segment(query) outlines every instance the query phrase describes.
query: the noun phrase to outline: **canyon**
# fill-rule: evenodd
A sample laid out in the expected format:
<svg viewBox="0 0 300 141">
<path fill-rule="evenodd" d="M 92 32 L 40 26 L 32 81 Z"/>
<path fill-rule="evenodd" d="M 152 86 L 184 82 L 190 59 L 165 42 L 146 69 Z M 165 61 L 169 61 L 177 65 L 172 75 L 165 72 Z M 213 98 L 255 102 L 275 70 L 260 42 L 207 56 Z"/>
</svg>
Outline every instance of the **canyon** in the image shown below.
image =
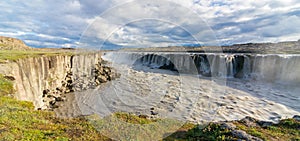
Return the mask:
<svg viewBox="0 0 300 141">
<path fill-rule="evenodd" d="M 283 119 L 290 118 L 298 119 L 300 107 L 299 102 L 299 73 L 300 67 L 299 54 L 284 54 L 280 53 L 270 54 L 248 53 L 214 53 L 192 52 L 140 51 L 105 51 L 84 52 L 84 50 L 62 49 L 53 49 L 55 53 L 50 55 L 44 52 L 52 49 L 29 49 L 30 50 L 38 50 L 33 56 L 27 55 L 11 60 L 7 59 L 0 63 L 0 73 L 7 79 L 13 81 L 15 92 L 11 95 L 19 100 L 32 101 L 36 110 L 50 110 L 55 112 L 57 117 L 70 118 L 95 115 L 105 118 L 115 113 L 123 112 L 154 120 L 161 119 L 172 119 L 190 122 L 204 126 L 210 123 L 221 123 L 225 121 L 234 121 L 242 119 L 247 116 L 257 119 L 261 126 L 270 125 Z M 240 138 L 255 138 L 243 132 L 243 136 L 236 135 L 239 130 L 231 129 L 233 136 Z M 93 120 L 89 119 L 94 127 L 101 129 Z M 21 51 L 9 48 L 15 53 L 27 54 Z M 104 126 L 111 127 L 111 123 L 107 122 Z M 182 124 L 175 128 L 180 128 Z"/>
<path fill-rule="evenodd" d="M 82 91 L 88 89 L 94 88 L 101 84 L 114 79 L 118 75 L 109 67 L 105 66 L 105 62 L 101 58 L 101 53 L 88 53 L 81 55 L 80 54 L 74 55 L 66 55 L 46 56 L 23 58 L 16 61 L 7 63 L 5 64 L 1 64 L 1 68 L 2 68 L 0 73 L 10 77 L 13 79 L 15 91 L 14 97 L 20 100 L 30 101 L 34 103 L 35 109 L 50 109 L 57 108 L 56 102 L 65 100 L 63 94 L 78 91 Z"/>
</svg>

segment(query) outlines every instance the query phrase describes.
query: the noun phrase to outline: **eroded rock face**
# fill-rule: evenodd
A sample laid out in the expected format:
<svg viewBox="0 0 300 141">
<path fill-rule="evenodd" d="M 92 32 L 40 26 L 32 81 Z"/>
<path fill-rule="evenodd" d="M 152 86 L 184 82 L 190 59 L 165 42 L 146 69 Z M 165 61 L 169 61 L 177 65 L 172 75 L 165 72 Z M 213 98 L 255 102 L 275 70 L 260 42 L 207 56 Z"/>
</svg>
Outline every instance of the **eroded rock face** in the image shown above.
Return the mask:
<svg viewBox="0 0 300 141">
<path fill-rule="evenodd" d="M 94 88 L 101 84 L 114 79 L 119 76 L 113 69 L 109 67 L 104 64 L 100 53 L 93 53 L 95 54 L 90 54 L 70 56 L 56 56 L 46 57 L 28 58 L 19 60 L 13 65 L 12 69 L 12 73 L 15 78 L 16 98 L 20 100 L 32 101 L 34 104 L 36 109 L 50 109 L 57 108 L 56 102 L 65 100 L 63 94 L 72 92 L 81 91 Z"/>
<path fill-rule="evenodd" d="M 58 87 L 54 90 L 48 90 L 50 89 L 43 90 L 43 95 L 44 109 L 51 109 L 58 108 L 56 102 L 58 102 L 66 100 L 64 96 L 65 93 L 75 92 L 82 91 L 95 88 L 101 84 L 119 77 L 119 74 L 116 73 L 115 70 L 110 67 L 103 65 L 102 60 L 101 58 L 98 58 L 98 62 L 93 66 L 91 66 L 92 68 L 91 73 L 89 72 L 81 72 L 84 73 L 80 75 L 76 73 L 75 74 L 72 72 L 72 68 L 67 68 L 69 69 L 66 74 L 66 76 L 64 80 L 62 80 L 62 86 Z"/>
</svg>

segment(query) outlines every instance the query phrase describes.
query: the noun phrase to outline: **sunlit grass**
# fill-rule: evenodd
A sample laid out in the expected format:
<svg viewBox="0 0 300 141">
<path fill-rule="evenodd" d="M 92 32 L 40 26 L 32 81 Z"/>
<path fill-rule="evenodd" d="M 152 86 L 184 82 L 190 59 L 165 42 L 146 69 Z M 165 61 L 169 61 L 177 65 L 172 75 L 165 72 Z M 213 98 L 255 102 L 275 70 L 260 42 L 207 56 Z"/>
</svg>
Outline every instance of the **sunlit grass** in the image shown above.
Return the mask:
<svg viewBox="0 0 300 141">
<path fill-rule="evenodd" d="M 0 62 L 13 61 L 15 61 L 19 59 L 31 57 L 46 56 L 64 55 L 71 55 L 75 53 L 68 51 L 64 51 L 46 50 L 0 50 Z"/>
<path fill-rule="evenodd" d="M 203 140 L 207 141 L 214 140 L 214 141 L 219 140 L 237 140 L 237 138 L 233 137 L 228 129 L 222 129 L 219 123 L 209 123 L 206 127 L 202 128 L 199 128 L 199 125 L 190 124 L 187 127 L 176 132 L 170 136 L 164 139 L 164 140 L 171 141 L 175 140 L 179 141 L 192 140 Z"/>
<path fill-rule="evenodd" d="M 1 73 L 0 76 L 0 96 L 11 94 L 12 94 L 14 90 L 13 87 L 13 83 L 10 81 L 4 78 L 4 77 Z"/>
<path fill-rule="evenodd" d="M 12 98 L 0 96 L 0 140 L 34 140 L 38 141 L 43 140 L 105 140 L 109 139 L 100 134 L 86 119 L 82 118 L 78 118 L 62 119 L 56 118 L 53 112 L 43 111 L 38 111 L 34 110 L 34 107 L 31 102 L 18 101 Z"/>
<path fill-rule="evenodd" d="M 56 118 L 53 112 L 47 111 L 40 111 L 34 110 L 34 106 L 31 102 L 19 101 L 11 97 L 6 96 L 13 92 L 13 83 L 9 80 L 5 79 L 1 74 L 0 77 L 0 127 L 0 140 L 14 141 L 17 140 L 34 140 L 38 141 L 43 140 L 109 140 L 100 134 L 86 119 L 82 118 L 70 118 L 64 119 Z"/>
<path fill-rule="evenodd" d="M 245 125 L 239 122 L 234 122 L 234 124 L 236 124 L 238 128 L 245 131 L 249 134 L 260 138 L 264 140 L 300 140 L 300 122 L 295 120 L 296 119 L 285 119 L 283 120 L 282 120 L 277 124 L 272 125 L 264 128 L 260 127 L 248 127 Z"/>
<path fill-rule="evenodd" d="M 141 117 L 138 116 L 133 114 L 120 112 L 118 112 L 103 118 L 98 117 L 97 115 L 93 115 L 88 117 L 89 121 L 94 125 L 94 127 L 104 135 L 119 140 L 153 140 L 162 139 L 177 131 L 179 129 L 184 125 L 184 122 L 176 120 L 170 119 L 149 119 Z"/>
</svg>

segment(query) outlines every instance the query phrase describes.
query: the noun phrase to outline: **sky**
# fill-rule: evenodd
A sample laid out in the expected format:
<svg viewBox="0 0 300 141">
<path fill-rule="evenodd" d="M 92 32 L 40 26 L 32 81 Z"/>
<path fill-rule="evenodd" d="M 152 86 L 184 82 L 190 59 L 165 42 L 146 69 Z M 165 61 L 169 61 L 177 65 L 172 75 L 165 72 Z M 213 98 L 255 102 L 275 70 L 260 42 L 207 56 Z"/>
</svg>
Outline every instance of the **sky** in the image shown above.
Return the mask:
<svg viewBox="0 0 300 141">
<path fill-rule="evenodd" d="M 82 0 L 3 0 L 0 3 L 0 36 L 5 36 L 18 38 L 24 41 L 28 45 L 34 47 L 91 47 L 107 49 L 115 49 L 125 47 L 147 47 L 193 45 L 228 45 L 241 43 L 258 42 L 269 42 L 292 41 L 300 39 L 300 0 L 261 0 L 259 1 L 247 0 L 169 0 Z"/>
</svg>

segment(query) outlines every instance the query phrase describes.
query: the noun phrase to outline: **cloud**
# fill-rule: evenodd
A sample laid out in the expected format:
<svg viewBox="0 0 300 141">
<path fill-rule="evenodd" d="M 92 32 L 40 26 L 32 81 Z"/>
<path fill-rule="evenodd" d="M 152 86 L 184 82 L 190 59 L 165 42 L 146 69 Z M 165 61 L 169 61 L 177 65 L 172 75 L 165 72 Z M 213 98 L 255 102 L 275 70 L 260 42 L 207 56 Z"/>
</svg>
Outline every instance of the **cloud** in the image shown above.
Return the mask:
<svg viewBox="0 0 300 141">
<path fill-rule="evenodd" d="M 47 42 L 51 42 L 57 46 L 65 43 L 59 42 L 65 38 L 74 39 L 78 40 L 81 33 L 84 28 L 88 25 L 86 17 L 81 16 L 81 9 L 78 1 L 69 0 L 63 1 L 54 0 L 52 1 L 41 1 L 35 0 L 31 1 L 21 0 L 19 1 L 1 1 L 0 4 L 1 13 L 0 16 L 1 20 L 0 25 L 0 31 L 9 34 L 14 35 L 13 37 L 19 38 L 23 40 L 28 40 L 26 43 L 32 46 L 39 47 L 46 44 L 37 45 L 37 42 L 41 42 L 47 39 Z M 21 35 L 15 34 L 14 33 L 23 32 L 27 35 Z M 57 37 L 55 38 L 49 39 L 50 36 Z M 36 41 L 34 45 L 33 43 L 28 41 Z M 57 39 L 61 37 L 62 39 Z"/>
<path fill-rule="evenodd" d="M 83 35 L 87 38 L 97 37 L 101 41 L 105 42 L 106 41 L 126 47 L 138 47 L 161 46 L 172 45 L 193 43 L 198 44 L 200 43 L 209 44 L 216 41 L 211 29 L 197 14 L 187 8 L 168 1 L 157 1 L 159 0 L 151 1 L 140 0 L 134 2 L 125 4 L 111 9 L 98 17 L 90 26 Z M 103 45 L 103 42 L 98 45 Z"/>
<path fill-rule="evenodd" d="M 92 17 L 100 15 L 102 13 L 106 10 L 112 7 L 117 4 L 114 0 L 99 0 L 101 1 L 97 0 L 79 0 L 78 2 L 80 3 L 81 9 L 84 14 L 89 17 Z"/>
<path fill-rule="evenodd" d="M 111 42 L 117 43 L 123 46 L 128 47 L 141 47 L 160 46 L 173 45 L 181 43 L 186 43 L 186 42 L 190 43 L 191 41 L 196 42 L 193 38 L 190 33 L 183 29 L 173 24 L 155 20 L 151 19 L 144 19 L 144 20 L 133 22 L 126 25 L 120 28 L 110 36 L 107 40 Z"/>
<path fill-rule="evenodd" d="M 220 5 L 219 8 L 212 9 L 215 16 L 214 18 L 207 18 L 208 22 L 216 34 L 221 44 L 229 44 L 251 42 L 276 42 L 288 40 L 298 40 L 299 36 L 298 35 L 300 31 L 296 25 L 300 14 L 299 10 L 300 6 L 297 1 L 258 1 L 237 1 L 231 1 L 224 5 Z M 291 20 L 290 19 L 291 17 L 295 17 Z M 199 4 L 198 7 L 200 9 Z"/>
<path fill-rule="evenodd" d="M 221 1 L 223 0 L 175 0 L 171 1 L 167 0 L 155 0 L 151 1 L 141 0 L 73 0 L 57 1 L 59 0 L 45 1 L 33 0 L 31 1 L 21 0 L 19 1 L 0 1 L 0 35 L 15 37 L 22 39 L 29 45 L 37 47 L 74 47 L 78 46 L 78 42 L 87 47 L 98 47 L 102 45 L 107 48 L 134 47 L 163 46 L 186 44 L 230 44 L 250 42 L 274 42 L 288 40 L 299 40 L 300 31 L 299 27 L 300 21 L 300 3 L 296 0 L 287 0 L 283 1 L 275 0 L 263 0 L 259 1 L 243 0 Z"/>
</svg>

